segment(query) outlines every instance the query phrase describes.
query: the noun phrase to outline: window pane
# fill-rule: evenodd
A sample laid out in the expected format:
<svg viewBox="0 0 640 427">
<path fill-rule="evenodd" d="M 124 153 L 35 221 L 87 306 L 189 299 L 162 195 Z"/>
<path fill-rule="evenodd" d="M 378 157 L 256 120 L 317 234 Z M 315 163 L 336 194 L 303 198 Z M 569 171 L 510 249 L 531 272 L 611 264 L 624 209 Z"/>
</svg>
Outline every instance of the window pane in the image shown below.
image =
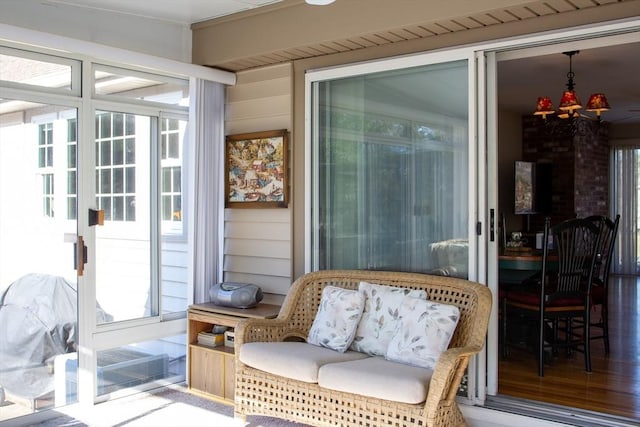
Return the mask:
<svg viewBox="0 0 640 427">
<path fill-rule="evenodd" d="M 113 193 L 118 194 L 120 194 L 124 192 L 124 177 L 123 168 L 114 168 L 113 171 Z"/>
<path fill-rule="evenodd" d="M 76 193 L 76 172 L 74 171 L 69 171 L 67 174 L 67 194 L 71 195 L 75 195 Z"/>
<path fill-rule="evenodd" d="M 113 164 L 116 165 L 122 165 L 124 160 L 124 141 L 121 139 L 117 139 L 113 141 Z"/>
<path fill-rule="evenodd" d="M 73 141 L 77 141 L 77 120 L 75 119 L 69 119 L 67 123 L 67 140 L 68 142 Z"/>
<path fill-rule="evenodd" d="M 70 168 L 75 168 L 76 166 L 76 145 L 74 144 L 69 144 L 67 148 L 67 167 Z"/>
<path fill-rule="evenodd" d="M 171 220 L 172 210 L 171 204 L 172 200 L 171 201 L 171 196 L 162 196 L 162 220 L 168 221 Z"/>
<path fill-rule="evenodd" d="M 131 135 L 135 134 L 135 116 L 131 115 L 127 115 L 126 118 L 126 124 L 125 135 Z"/>
<path fill-rule="evenodd" d="M 123 114 L 118 113 L 114 113 L 116 114 L 113 114 L 113 137 L 125 136 L 124 135 L 124 119 Z"/>
<path fill-rule="evenodd" d="M 136 186 L 135 183 L 135 167 L 129 167 L 125 168 L 125 192 L 128 193 L 135 193 Z"/>
<path fill-rule="evenodd" d="M 114 96 L 160 103 L 172 105 L 188 105 L 188 97 L 189 93 L 188 86 L 189 80 L 173 78 L 145 73 L 140 73 L 129 70 L 97 65 L 94 74 L 94 84 L 96 94 L 106 96 Z"/>
<path fill-rule="evenodd" d="M 100 138 L 107 138 L 111 137 L 111 118 L 110 114 L 106 113 L 107 114 L 101 114 L 100 117 L 100 131 L 98 134 Z"/>
<path fill-rule="evenodd" d="M 179 158 L 179 134 L 177 133 L 173 133 L 169 134 L 169 143 L 168 147 L 169 151 L 168 156 L 175 159 Z"/>
<path fill-rule="evenodd" d="M 174 168 L 173 179 L 173 191 L 176 192 L 180 192 L 181 190 L 181 168 Z"/>
<path fill-rule="evenodd" d="M 176 382 L 184 378 L 185 374 L 186 347 L 174 344 L 187 340 L 184 335 L 172 337 L 166 337 L 160 340 L 141 342 L 130 345 L 102 350 L 97 352 L 98 370 L 97 396 L 101 396 L 131 387 L 140 386 L 158 381 L 171 382 Z M 122 297 L 116 292 L 111 292 L 112 297 Z"/>
<path fill-rule="evenodd" d="M 166 193 L 167 192 L 171 192 L 171 168 L 163 168 L 162 173 L 162 178 L 161 191 Z"/>
<path fill-rule="evenodd" d="M 109 221 L 112 220 L 111 202 L 111 198 L 110 196 L 100 197 L 100 208 L 104 210 L 105 212 L 105 221 Z"/>
<path fill-rule="evenodd" d="M 111 165 L 111 141 L 106 140 L 108 141 L 102 141 L 100 144 L 101 149 L 100 154 L 100 161 L 99 165 L 102 166 L 106 166 Z"/>
<path fill-rule="evenodd" d="M 136 209 L 135 196 L 127 196 L 125 200 L 126 200 L 126 220 L 129 221 L 135 221 L 136 219 Z"/>
<path fill-rule="evenodd" d="M 173 197 L 173 219 L 176 220 L 181 220 L 181 196 L 178 195 Z"/>
<path fill-rule="evenodd" d="M 319 156 L 313 162 L 319 178 L 314 185 L 317 206 L 312 207 L 314 218 L 314 267 L 318 269 L 354 268 L 428 272 L 440 267 L 449 268 L 450 274 L 467 276 L 467 262 L 454 266 L 442 266 L 430 258 L 430 245 L 436 242 L 468 237 L 468 97 L 466 60 L 316 83 L 319 95 L 314 106 L 317 110 L 319 134 L 312 136 Z M 419 92 L 422 105 L 409 104 L 409 97 L 388 97 L 390 91 L 397 94 Z"/>
<path fill-rule="evenodd" d="M 31 57 L 27 58 L 24 51 L 8 48 L 2 48 L 0 51 L 0 80 L 15 83 L 56 89 L 60 89 L 66 92 L 70 91 L 72 86 L 72 70 L 71 63 L 75 63 L 75 61 L 60 61 L 63 62 L 68 62 L 68 64 L 54 62 L 46 60 L 43 55 L 41 60 L 37 58 L 41 55 L 30 54 Z"/>
<path fill-rule="evenodd" d="M 109 169 L 105 169 L 100 171 L 100 191 L 98 192 L 105 194 L 110 194 L 111 192 L 111 170 Z"/>
<path fill-rule="evenodd" d="M 128 138 L 125 140 L 126 150 L 126 156 L 125 160 L 126 164 L 134 164 L 136 159 L 135 154 L 135 139 L 133 138 Z"/>
<path fill-rule="evenodd" d="M 67 200 L 67 219 L 74 220 L 72 219 L 77 219 L 77 212 L 76 197 L 69 197 Z"/>
<path fill-rule="evenodd" d="M 112 198 L 113 206 L 112 205 L 113 213 L 113 218 L 111 218 L 115 221 L 120 221 L 124 220 L 124 198 L 121 196 L 117 196 Z"/>
</svg>

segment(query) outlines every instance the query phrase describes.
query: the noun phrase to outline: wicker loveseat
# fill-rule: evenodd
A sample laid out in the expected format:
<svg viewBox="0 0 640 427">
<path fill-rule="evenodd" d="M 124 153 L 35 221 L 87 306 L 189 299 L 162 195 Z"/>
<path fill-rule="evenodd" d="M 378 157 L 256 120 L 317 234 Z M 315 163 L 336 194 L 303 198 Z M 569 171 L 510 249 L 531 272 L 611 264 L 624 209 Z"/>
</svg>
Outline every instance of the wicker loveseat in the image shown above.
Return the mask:
<svg viewBox="0 0 640 427">
<path fill-rule="evenodd" d="M 247 415 L 264 415 L 312 425 L 373 426 L 385 425 L 402 426 L 440 426 L 465 425 L 464 419 L 456 403 L 455 398 L 470 357 L 479 352 L 484 344 L 491 305 L 491 294 L 488 287 L 463 279 L 414 273 L 353 270 L 326 270 L 307 274 L 296 280 L 286 297 L 278 317 L 274 319 L 246 319 L 239 324 L 235 332 L 236 360 L 235 417 L 245 420 Z M 361 281 L 396 287 L 426 290 L 429 300 L 459 307 L 460 317 L 448 348 L 440 357 L 425 384 L 426 398 L 423 402 L 412 404 L 321 387 L 317 382 L 300 381 L 254 368 L 241 361 L 242 346 L 248 343 L 289 342 L 305 342 L 317 312 L 323 289 L 329 285 L 349 289 L 357 289 Z M 395 377 L 391 373 L 384 383 L 393 384 Z"/>
</svg>

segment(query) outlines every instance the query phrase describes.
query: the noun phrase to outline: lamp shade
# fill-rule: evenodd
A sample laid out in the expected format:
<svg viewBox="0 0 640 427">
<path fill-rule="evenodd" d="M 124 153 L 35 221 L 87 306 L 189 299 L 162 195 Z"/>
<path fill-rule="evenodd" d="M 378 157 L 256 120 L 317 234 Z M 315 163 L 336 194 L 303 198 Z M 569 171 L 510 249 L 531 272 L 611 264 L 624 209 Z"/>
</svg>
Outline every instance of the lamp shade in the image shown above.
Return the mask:
<svg viewBox="0 0 640 427">
<path fill-rule="evenodd" d="M 595 111 L 598 117 L 602 111 L 607 111 L 611 108 L 604 93 L 596 93 L 591 95 L 588 101 L 587 106 L 587 111 Z"/>
<path fill-rule="evenodd" d="M 542 115 L 542 118 L 545 119 L 547 114 L 553 114 L 555 111 L 553 104 L 550 97 L 538 97 L 536 108 L 534 115 Z"/>
<path fill-rule="evenodd" d="M 332 3 L 336 0 L 305 0 L 306 3 L 312 5 L 327 5 Z"/>
<path fill-rule="evenodd" d="M 563 93 L 560 101 L 559 110 L 571 112 L 574 110 L 582 108 L 582 106 L 574 90 L 568 90 Z"/>
</svg>

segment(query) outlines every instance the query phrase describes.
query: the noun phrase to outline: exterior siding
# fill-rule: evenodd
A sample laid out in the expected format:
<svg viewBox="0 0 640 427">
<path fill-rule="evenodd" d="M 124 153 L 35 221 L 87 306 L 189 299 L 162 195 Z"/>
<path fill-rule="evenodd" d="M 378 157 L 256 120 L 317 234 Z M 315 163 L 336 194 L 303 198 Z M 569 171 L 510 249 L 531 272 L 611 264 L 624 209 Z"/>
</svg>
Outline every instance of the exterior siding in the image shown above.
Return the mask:
<svg viewBox="0 0 640 427">
<path fill-rule="evenodd" d="M 290 198 L 288 208 L 262 209 L 224 209 L 224 246 L 223 277 L 225 281 L 253 283 L 260 286 L 265 293 L 285 295 L 292 281 L 292 227 L 291 223 L 292 203 Z M 226 109 L 225 126 L 227 135 L 253 132 L 292 128 L 292 64 L 284 64 L 238 73 L 236 85 L 228 88 L 226 98 Z M 291 162 L 289 163 L 289 177 L 291 177 Z M 289 151 L 293 149 L 290 142 Z"/>
</svg>

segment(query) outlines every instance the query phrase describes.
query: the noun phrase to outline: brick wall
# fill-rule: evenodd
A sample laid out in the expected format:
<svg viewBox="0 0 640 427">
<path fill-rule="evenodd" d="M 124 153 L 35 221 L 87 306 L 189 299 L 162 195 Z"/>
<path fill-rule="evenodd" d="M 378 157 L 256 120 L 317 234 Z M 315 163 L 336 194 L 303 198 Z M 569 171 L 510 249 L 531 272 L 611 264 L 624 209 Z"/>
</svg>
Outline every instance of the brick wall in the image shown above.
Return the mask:
<svg viewBox="0 0 640 427">
<path fill-rule="evenodd" d="M 573 134 L 567 120 L 549 116 L 545 123 L 537 116 L 523 116 L 523 161 L 552 162 L 552 211 L 550 215 L 552 224 L 576 216 L 582 217 L 590 215 L 608 215 L 609 146 L 608 141 L 608 127 L 606 123 L 600 123 L 584 118 L 577 119 Z M 542 230 L 544 222 L 544 215 L 531 215 L 529 227 L 533 230 Z M 526 228 L 526 218 L 523 218 L 523 229 Z"/>
</svg>

